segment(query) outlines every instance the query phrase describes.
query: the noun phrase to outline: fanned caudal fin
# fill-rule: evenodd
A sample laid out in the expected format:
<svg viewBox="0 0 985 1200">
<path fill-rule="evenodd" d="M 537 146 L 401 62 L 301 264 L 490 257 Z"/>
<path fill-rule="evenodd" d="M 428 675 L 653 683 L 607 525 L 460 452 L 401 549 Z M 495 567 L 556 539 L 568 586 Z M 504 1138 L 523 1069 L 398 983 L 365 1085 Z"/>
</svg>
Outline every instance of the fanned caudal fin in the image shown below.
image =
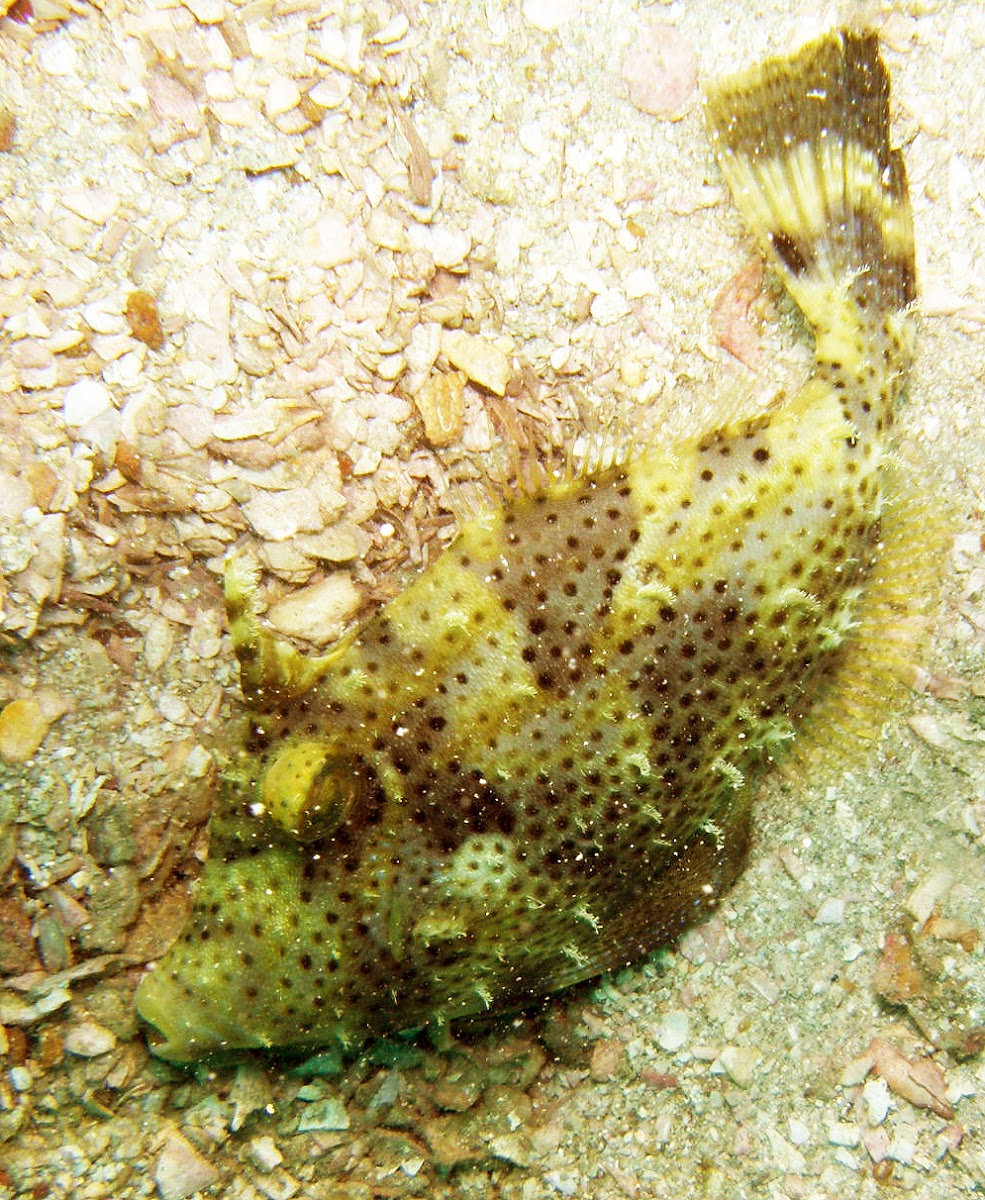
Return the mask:
<svg viewBox="0 0 985 1200">
<path fill-rule="evenodd" d="M 819 358 L 834 358 L 856 367 L 866 355 L 862 344 L 888 343 L 891 373 L 905 370 L 910 351 L 909 308 L 916 295 L 912 218 L 902 154 L 889 144 L 889 81 L 875 34 L 840 30 L 807 45 L 788 59 L 775 59 L 711 85 L 706 94 L 706 113 L 716 154 L 739 209 L 777 267 L 785 285 L 815 330 Z"/>
</svg>

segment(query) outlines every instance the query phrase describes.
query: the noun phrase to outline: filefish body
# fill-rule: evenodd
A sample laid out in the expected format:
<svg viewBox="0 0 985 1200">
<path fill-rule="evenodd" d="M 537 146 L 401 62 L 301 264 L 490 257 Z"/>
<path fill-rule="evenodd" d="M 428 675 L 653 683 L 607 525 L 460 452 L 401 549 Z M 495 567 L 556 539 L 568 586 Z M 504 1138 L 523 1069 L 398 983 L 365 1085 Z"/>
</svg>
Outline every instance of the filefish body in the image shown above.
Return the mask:
<svg viewBox="0 0 985 1200">
<path fill-rule="evenodd" d="M 323 658 L 307 658 L 259 630 L 251 574 L 237 559 L 225 576 L 230 625 L 251 717 L 245 741 L 226 770 L 207 862 L 186 931 L 138 989 L 137 1010 L 158 1031 L 155 1052 L 179 1062 L 227 1048 L 356 1043 L 372 1035 L 519 1004 L 651 951 L 714 901 L 742 865 L 752 783 L 795 734 L 837 665 L 875 558 L 886 438 L 910 356 L 914 268 L 911 220 L 902 158 L 888 142 L 888 80 L 874 36 L 839 32 L 710 88 L 706 108 L 715 150 L 738 206 L 815 331 L 816 365 L 801 391 L 767 413 L 516 498 L 465 524 L 449 548 L 373 620 Z"/>
</svg>

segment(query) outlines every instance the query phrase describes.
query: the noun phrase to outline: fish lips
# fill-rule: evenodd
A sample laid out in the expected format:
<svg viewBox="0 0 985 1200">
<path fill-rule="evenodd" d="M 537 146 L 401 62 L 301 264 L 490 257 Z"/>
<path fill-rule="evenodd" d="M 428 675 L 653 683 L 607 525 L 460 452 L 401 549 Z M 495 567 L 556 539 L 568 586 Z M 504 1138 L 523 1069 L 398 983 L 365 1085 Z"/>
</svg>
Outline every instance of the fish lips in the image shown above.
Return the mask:
<svg viewBox="0 0 985 1200">
<path fill-rule="evenodd" d="M 165 971 L 156 969 L 143 979 L 135 993 L 135 1007 L 142 1020 L 153 1028 L 148 1040 L 151 1051 L 158 1057 L 176 1063 L 189 1063 L 207 1056 L 227 1051 L 269 1047 L 269 1043 L 261 1038 L 249 1027 L 250 1013 L 238 1014 L 230 1008 L 224 1008 L 206 998 L 189 994 L 187 989 Z"/>
</svg>

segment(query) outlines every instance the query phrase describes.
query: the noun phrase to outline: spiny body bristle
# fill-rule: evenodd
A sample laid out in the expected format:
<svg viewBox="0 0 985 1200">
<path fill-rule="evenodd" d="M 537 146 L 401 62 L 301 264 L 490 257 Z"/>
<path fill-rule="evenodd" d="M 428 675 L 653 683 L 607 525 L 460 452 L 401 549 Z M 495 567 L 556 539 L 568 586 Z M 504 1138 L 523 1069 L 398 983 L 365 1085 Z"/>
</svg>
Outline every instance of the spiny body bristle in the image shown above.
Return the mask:
<svg viewBox="0 0 985 1200">
<path fill-rule="evenodd" d="M 513 1005 L 631 960 L 672 935 L 725 888 L 743 863 L 754 784 L 828 691 L 860 619 L 859 598 L 878 575 L 885 433 L 909 358 L 913 262 L 905 173 L 888 140 L 887 80 L 873 38 L 842 33 L 713 88 L 707 105 L 715 146 L 740 207 L 816 331 L 817 365 L 798 395 L 753 420 L 727 420 L 710 432 L 557 480 L 466 522 L 450 548 L 366 626 L 323 658 L 307 659 L 258 630 L 249 574 L 234 565 L 227 576 L 230 625 L 252 714 L 248 734 L 225 778 L 207 865 L 187 930 L 138 993 L 138 1008 L 166 1037 L 158 1052 L 180 1060 L 230 1046 L 354 1043 L 371 1034 Z"/>
</svg>

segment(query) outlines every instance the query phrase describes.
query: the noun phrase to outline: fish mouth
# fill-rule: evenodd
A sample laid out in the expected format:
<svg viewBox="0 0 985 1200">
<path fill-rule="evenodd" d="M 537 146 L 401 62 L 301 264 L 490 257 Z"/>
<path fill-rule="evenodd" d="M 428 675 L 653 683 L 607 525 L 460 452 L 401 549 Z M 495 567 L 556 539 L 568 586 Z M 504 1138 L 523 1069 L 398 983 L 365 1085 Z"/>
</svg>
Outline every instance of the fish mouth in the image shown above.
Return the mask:
<svg viewBox="0 0 985 1200">
<path fill-rule="evenodd" d="M 193 1062 L 206 1056 L 239 1049 L 267 1048 L 269 1044 L 238 1021 L 231 1006 L 224 1007 L 206 998 L 189 993 L 179 980 L 157 967 L 141 981 L 135 994 L 134 1003 L 138 1014 L 152 1029 L 148 1036 L 148 1045 L 153 1055 L 177 1063 Z"/>
</svg>

